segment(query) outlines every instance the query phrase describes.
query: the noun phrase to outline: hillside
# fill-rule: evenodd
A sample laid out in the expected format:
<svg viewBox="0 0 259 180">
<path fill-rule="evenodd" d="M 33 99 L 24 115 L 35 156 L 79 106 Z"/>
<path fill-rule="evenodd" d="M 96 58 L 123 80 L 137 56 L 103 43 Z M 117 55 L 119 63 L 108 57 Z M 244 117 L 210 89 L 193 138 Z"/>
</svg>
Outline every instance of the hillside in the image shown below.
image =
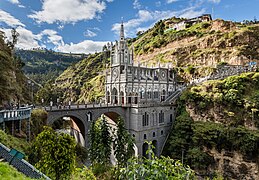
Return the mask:
<svg viewBox="0 0 259 180">
<path fill-rule="evenodd" d="M 211 174 L 218 173 L 229 179 L 258 179 L 259 145 L 259 98 L 259 93 L 258 89 L 259 85 L 259 73 L 248 73 L 237 76 L 228 77 L 224 80 L 209 81 L 200 85 L 189 88 L 181 97 L 178 103 L 178 113 L 170 136 L 168 140 L 163 153 L 177 159 L 181 159 L 183 154 L 184 161 L 201 174 Z"/>
<path fill-rule="evenodd" d="M 43 84 L 50 80 L 53 80 L 59 76 L 66 68 L 75 63 L 83 59 L 86 55 L 82 54 L 64 53 L 59 52 L 55 52 L 51 50 L 43 49 L 39 49 L 27 50 L 17 49 L 15 52 L 16 56 L 20 57 L 22 61 L 23 61 L 25 65 L 24 65 L 23 69 L 26 75 L 35 81 L 40 84 Z"/>
<path fill-rule="evenodd" d="M 3 162 L 0 162 L 0 179 L 5 180 L 11 180 L 9 179 L 16 180 L 30 180 L 31 178 L 26 177 L 26 176 L 19 172 L 14 168 L 8 164 Z"/>
<path fill-rule="evenodd" d="M 27 83 L 27 79 L 24 75 L 21 69 L 23 67 L 23 63 L 21 62 L 19 58 L 13 57 L 11 48 L 10 47 L 5 41 L 4 37 L 4 33 L 0 31 L 0 59 L 1 63 L 0 70 L 0 106 L 4 106 L 2 105 L 8 106 L 12 103 L 28 103 L 30 100 L 30 91 L 28 90 Z"/>
<path fill-rule="evenodd" d="M 165 23 L 166 20 L 162 20 L 156 23 L 154 27 L 142 33 L 140 33 L 138 37 L 128 40 L 129 45 L 134 48 L 134 58 L 142 63 L 146 63 L 150 65 L 160 62 L 162 64 L 168 63 L 175 67 L 182 80 L 188 81 L 193 77 L 205 76 L 212 73 L 215 69 L 216 65 L 223 63 L 232 64 L 240 64 L 245 65 L 250 61 L 254 61 L 258 62 L 259 43 L 259 24 L 252 24 L 248 25 L 221 20 L 216 20 L 208 22 L 199 23 L 183 30 L 169 30 Z M 71 66 L 58 77 L 56 83 L 59 92 L 50 90 L 55 88 L 52 84 L 47 89 L 54 94 L 54 99 L 61 96 L 67 102 L 71 97 L 74 102 L 94 102 L 96 95 L 98 100 L 103 94 L 103 85 L 104 79 L 99 76 L 92 80 L 103 68 L 102 61 L 96 59 L 97 53 Z M 171 18 L 177 23 L 183 19 Z"/>
<path fill-rule="evenodd" d="M 44 86 L 37 94 L 37 99 L 39 103 L 43 97 L 47 103 L 52 99 L 55 104 L 58 97 L 61 103 L 67 104 L 71 99 L 73 103 L 77 102 L 81 103 L 99 101 L 104 95 L 104 72 L 103 72 L 106 63 L 109 63 L 109 57 L 108 59 L 110 52 L 103 52 L 90 55 L 86 58 L 79 62 L 70 66 L 55 80 L 55 84 L 51 84 L 49 83 Z"/>
<path fill-rule="evenodd" d="M 177 31 L 168 29 L 165 24 L 165 21 L 160 21 L 151 29 L 141 35 L 132 43 L 132 47 L 134 47 L 135 55 L 140 61 L 147 62 L 150 64 L 160 61 L 162 63 L 172 63 L 172 65 L 178 67 L 190 65 L 197 66 L 214 66 L 223 61 L 232 64 L 240 64 L 244 65 L 250 61 L 257 61 L 259 49 L 259 24 L 254 24 L 248 25 L 221 20 L 218 19 L 213 21 L 199 23 L 185 29 Z"/>
</svg>

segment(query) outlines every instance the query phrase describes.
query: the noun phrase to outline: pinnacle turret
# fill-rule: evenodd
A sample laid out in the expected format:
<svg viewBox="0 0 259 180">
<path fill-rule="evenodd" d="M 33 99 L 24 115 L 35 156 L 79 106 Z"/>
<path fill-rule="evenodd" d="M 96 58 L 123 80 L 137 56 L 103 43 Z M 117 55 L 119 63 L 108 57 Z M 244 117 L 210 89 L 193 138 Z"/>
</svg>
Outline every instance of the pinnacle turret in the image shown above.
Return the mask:
<svg viewBox="0 0 259 180">
<path fill-rule="evenodd" d="M 120 40 L 123 41 L 124 41 L 125 37 L 124 36 L 124 29 L 123 20 L 121 23 L 120 36 Z"/>
</svg>

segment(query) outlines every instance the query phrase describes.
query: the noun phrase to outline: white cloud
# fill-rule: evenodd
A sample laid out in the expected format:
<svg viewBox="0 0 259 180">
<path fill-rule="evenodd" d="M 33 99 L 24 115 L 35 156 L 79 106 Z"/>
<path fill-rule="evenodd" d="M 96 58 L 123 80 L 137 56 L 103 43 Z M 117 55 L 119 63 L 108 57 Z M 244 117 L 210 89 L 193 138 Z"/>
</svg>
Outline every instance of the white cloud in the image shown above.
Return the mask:
<svg viewBox="0 0 259 180">
<path fill-rule="evenodd" d="M 169 4 L 170 3 L 177 2 L 179 0 L 167 0 L 166 2 Z"/>
<path fill-rule="evenodd" d="M 94 32 L 88 29 L 84 32 L 84 36 L 87 37 L 93 37 L 97 36 L 97 33 Z"/>
<path fill-rule="evenodd" d="M 55 31 L 50 29 L 46 29 L 44 30 L 38 35 L 40 38 L 41 40 L 45 35 L 47 38 L 47 42 L 50 43 L 51 43 L 56 46 L 64 45 L 63 39 L 62 36 L 58 35 L 59 34 Z"/>
<path fill-rule="evenodd" d="M 9 2 L 11 2 L 13 4 L 20 4 L 19 0 L 9 0 Z"/>
<path fill-rule="evenodd" d="M 139 10 L 137 15 L 136 18 L 130 20 L 126 22 L 124 22 L 125 35 L 129 37 L 131 37 L 135 36 L 138 31 L 141 31 L 146 30 L 153 26 L 158 20 L 165 19 L 175 16 L 187 18 L 190 18 L 202 15 L 205 11 L 205 9 L 198 10 L 194 10 L 198 7 L 189 7 L 191 8 L 186 8 L 182 10 L 178 11 L 153 11 L 143 10 Z M 120 23 L 114 23 L 112 27 L 112 31 L 113 31 L 118 35 L 119 35 L 120 29 Z M 143 24 L 149 22 L 152 24 L 148 27 L 149 26 L 143 26 Z"/>
<path fill-rule="evenodd" d="M 209 2 L 216 3 L 216 4 L 221 2 L 221 0 L 208 0 Z"/>
<path fill-rule="evenodd" d="M 16 47 L 18 48 L 25 49 L 29 49 L 33 48 L 40 47 L 39 42 L 38 44 L 39 37 L 31 32 L 31 31 L 26 29 L 26 28 L 20 26 L 16 28 L 16 30 L 19 34 L 18 41 Z M 11 29 L 2 29 L 0 30 L 4 31 L 6 36 L 9 41 L 11 37 Z"/>
<path fill-rule="evenodd" d="M 19 0 L 9 0 L 9 2 L 13 4 L 18 5 L 18 7 L 23 8 L 25 8 L 25 6 L 20 3 Z"/>
<path fill-rule="evenodd" d="M 180 13 L 179 17 L 188 18 L 193 18 L 201 15 L 205 13 L 206 12 L 205 9 L 201 9 L 200 11 L 196 11 L 192 9 L 185 11 L 181 14 Z"/>
<path fill-rule="evenodd" d="M 74 23 L 81 20 L 90 20 L 96 18 L 99 14 L 103 12 L 106 7 L 105 2 L 97 0 L 54 0 L 56 1 L 50 0 L 42 0 L 42 10 L 37 12 L 36 11 L 32 14 L 27 16 L 34 19 L 39 23 L 44 22 L 46 22 L 50 24 L 57 22 L 68 23 Z"/>
<path fill-rule="evenodd" d="M 101 51 L 104 45 L 108 42 L 100 41 L 85 40 L 81 42 L 76 44 L 72 43 L 59 46 L 54 49 L 63 52 L 65 52 L 70 53 L 68 52 L 79 53 L 95 53 L 97 51 Z"/>
<path fill-rule="evenodd" d="M 141 8 L 141 4 L 140 4 L 139 0 L 134 0 L 133 4 L 133 8 L 136 9 L 140 9 Z"/>
<path fill-rule="evenodd" d="M 26 26 L 24 24 L 20 22 L 21 21 L 17 19 L 8 13 L 0 9 L 0 22 L 2 22 L 11 27 L 21 26 L 24 27 Z"/>
<path fill-rule="evenodd" d="M 138 30 L 148 29 L 146 28 L 148 27 L 142 27 L 142 24 L 148 22 L 154 23 L 155 21 L 166 18 L 171 17 L 176 15 L 176 13 L 175 12 L 167 11 L 153 11 L 143 10 L 139 10 L 136 18 L 134 19 L 132 19 L 126 22 L 124 22 L 125 35 L 131 37 L 135 35 Z M 114 31 L 118 36 L 120 29 L 120 23 L 114 23 L 112 27 L 112 31 Z"/>
</svg>

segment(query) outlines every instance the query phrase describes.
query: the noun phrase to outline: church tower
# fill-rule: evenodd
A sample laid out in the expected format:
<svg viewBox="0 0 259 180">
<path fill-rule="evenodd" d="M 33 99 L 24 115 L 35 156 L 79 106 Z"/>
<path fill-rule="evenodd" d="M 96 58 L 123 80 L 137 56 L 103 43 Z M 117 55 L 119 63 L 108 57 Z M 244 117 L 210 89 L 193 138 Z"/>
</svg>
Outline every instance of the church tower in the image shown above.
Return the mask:
<svg viewBox="0 0 259 180">
<path fill-rule="evenodd" d="M 133 62 L 133 52 L 132 50 L 130 51 L 127 45 L 127 41 L 125 39 L 124 30 L 124 26 L 122 21 L 120 31 L 120 37 L 119 41 L 116 41 L 114 50 L 111 56 L 111 65 L 112 67 L 117 66 L 132 64 Z"/>
</svg>

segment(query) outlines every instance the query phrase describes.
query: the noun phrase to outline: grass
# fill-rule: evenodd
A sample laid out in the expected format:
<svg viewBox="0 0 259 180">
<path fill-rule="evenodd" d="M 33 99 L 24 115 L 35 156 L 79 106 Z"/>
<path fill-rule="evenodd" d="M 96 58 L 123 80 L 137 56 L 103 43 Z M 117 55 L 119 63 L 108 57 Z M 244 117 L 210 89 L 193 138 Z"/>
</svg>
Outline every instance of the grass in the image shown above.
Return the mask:
<svg viewBox="0 0 259 180">
<path fill-rule="evenodd" d="M 6 134 L 4 131 L 0 130 L 0 142 L 9 148 L 14 148 L 24 153 L 26 149 L 29 145 L 29 143 L 24 139 L 14 137 L 11 135 Z"/>
<path fill-rule="evenodd" d="M 0 179 L 3 180 L 30 180 L 31 178 L 26 177 L 26 176 L 19 172 L 14 168 L 7 163 L 4 162 L 0 162 Z"/>
</svg>

